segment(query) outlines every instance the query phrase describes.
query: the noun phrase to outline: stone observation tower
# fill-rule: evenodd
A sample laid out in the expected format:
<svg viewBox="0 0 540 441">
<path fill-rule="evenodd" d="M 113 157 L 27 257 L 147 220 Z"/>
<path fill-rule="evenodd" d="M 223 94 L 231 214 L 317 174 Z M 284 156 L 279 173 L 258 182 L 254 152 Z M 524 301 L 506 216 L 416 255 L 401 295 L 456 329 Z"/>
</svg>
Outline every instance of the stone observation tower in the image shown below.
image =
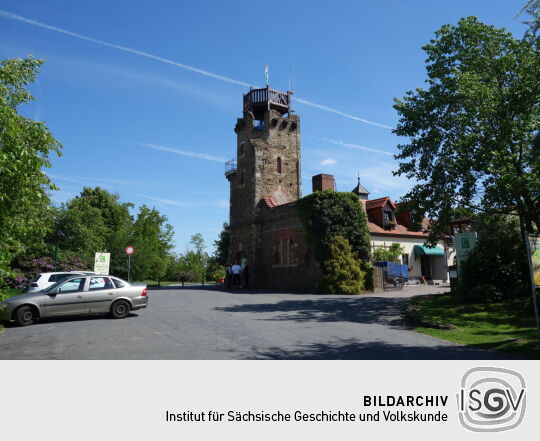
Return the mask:
<svg viewBox="0 0 540 441">
<path fill-rule="evenodd" d="M 263 239 L 264 213 L 261 213 L 262 206 L 275 207 L 297 201 L 301 196 L 300 159 L 300 118 L 291 111 L 291 92 L 286 93 L 274 90 L 268 87 L 260 89 L 252 89 L 243 96 L 243 117 L 238 119 L 234 129 L 237 135 L 237 156 L 226 163 L 225 175 L 230 183 L 230 217 L 231 247 L 229 262 L 248 260 L 251 272 L 256 268 L 257 248 Z"/>
<path fill-rule="evenodd" d="M 261 199 L 270 198 L 279 205 L 300 199 L 300 142 L 299 117 L 291 112 L 291 92 L 285 93 L 267 88 L 261 89 L 252 89 L 243 96 L 243 118 L 239 118 L 234 129 L 237 135 L 237 158 L 227 162 L 225 174 L 230 183 L 230 222 L 231 228 L 237 225 L 253 222 L 257 214 L 256 208 Z"/>
</svg>

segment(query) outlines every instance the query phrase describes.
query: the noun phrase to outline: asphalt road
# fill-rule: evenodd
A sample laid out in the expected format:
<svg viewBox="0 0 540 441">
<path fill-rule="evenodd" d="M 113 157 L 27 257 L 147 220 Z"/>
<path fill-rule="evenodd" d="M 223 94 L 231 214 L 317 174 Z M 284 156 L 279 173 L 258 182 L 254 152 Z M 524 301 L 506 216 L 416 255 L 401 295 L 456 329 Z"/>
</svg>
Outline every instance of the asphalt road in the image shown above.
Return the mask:
<svg viewBox="0 0 540 441">
<path fill-rule="evenodd" d="M 116 320 L 105 317 L 83 317 L 45 320 L 29 327 L 8 326 L 0 335 L 0 359 L 499 359 L 505 357 L 500 354 L 460 346 L 417 333 L 404 327 L 402 313 L 409 296 L 419 291 L 423 293 L 437 291 L 436 287 L 409 288 L 405 291 L 363 296 L 330 296 L 282 293 L 234 291 L 229 293 L 216 288 L 169 287 L 149 292 L 149 308 L 133 312 L 127 319 Z"/>
</svg>

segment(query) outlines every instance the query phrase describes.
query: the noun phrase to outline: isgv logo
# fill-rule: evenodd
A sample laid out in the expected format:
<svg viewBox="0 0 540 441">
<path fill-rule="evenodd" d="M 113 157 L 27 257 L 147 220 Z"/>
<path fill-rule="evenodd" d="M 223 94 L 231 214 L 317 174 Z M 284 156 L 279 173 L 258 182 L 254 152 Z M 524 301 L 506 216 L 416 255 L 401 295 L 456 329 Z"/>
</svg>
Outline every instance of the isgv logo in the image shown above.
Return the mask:
<svg viewBox="0 0 540 441">
<path fill-rule="evenodd" d="M 460 392 L 457 396 L 458 402 L 459 419 L 462 425 L 469 430 L 477 432 L 499 432 L 514 429 L 521 423 L 524 417 L 526 405 L 526 388 L 524 379 L 522 375 L 510 369 L 487 367 L 475 367 L 466 372 L 462 379 Z"/>
</svg>

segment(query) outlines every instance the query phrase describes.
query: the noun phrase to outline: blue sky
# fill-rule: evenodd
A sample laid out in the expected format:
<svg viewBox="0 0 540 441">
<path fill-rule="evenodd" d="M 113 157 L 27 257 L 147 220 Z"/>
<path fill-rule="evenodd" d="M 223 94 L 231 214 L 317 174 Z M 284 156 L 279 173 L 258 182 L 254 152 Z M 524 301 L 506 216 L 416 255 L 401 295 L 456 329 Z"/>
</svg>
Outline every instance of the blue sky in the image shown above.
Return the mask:
<svg viewBox="0 0 540 441">
<path fill-rule="evenodd" d="M 402 97 L 406 91 L 422 86 L 425 79 L 425 57 L 421 49 L 441 26 L 469 15 L 522 36 L 525 28 L 522 17 L 514 18 L 526 0 L 381 1 L 272 1 L 126 1 L 4 0 L 0 1 L 0 58 L 33 56 L 47 60 L 32 90 L 37 100 L 21 109 L 25 115 L 45 122 L 64 147 L 62 158 L 54 157 L 50 176 L 61 189 L 52 196 L 56 204 L 76 196 L 84 186 L 98 185 L 121 195 L 121 200 L 157 207 L 175 228 L 176 250 L 185 252 L 192 234 L 201 232 L 210 248 L 228 214 L 229 185 L 224 176 L 224 161 L 235 156 L 236 142 L 233 130 L 237 117 L 241 117 L 241 99 L 250 84 L 264 86 L 264 67 L 269 64 L 271 88 L 287 90 L 291 80 L 295 98 L 294 108 L 301 118 L 303 194 L 311 192 L 311 176 L 321 172 L 335 175 L 338 189 L 345 192 L 355 187 L 357 173 L 373 198 L 387 195 L 397 200 L 412 184 L 403 177 L 391 176 L 397 165 L 393 158 L 399 139 L 390 132 L 398 120 L 392 105 L 394 97 Z"/>
</svg>

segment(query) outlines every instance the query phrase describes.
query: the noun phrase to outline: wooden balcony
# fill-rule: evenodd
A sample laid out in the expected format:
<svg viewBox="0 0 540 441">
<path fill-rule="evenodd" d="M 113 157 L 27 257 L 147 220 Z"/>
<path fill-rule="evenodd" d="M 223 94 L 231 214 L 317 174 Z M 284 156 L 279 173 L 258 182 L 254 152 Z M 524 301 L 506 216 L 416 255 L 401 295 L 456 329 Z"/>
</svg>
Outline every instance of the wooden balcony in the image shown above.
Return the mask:
<svg viewBox="0 0 540 441">
<path fill-rule="evenodd" d="M 290 113 L 291 103 L 291 92 L 286 93 L 271 89 L 267 86 L 266 88 L 258 89 L 252 89 L 247 93 L 243 95 L 243 107 L 244 111 L 251 111 L 257 120 L 262 120 L 267 110 L 274 109 L 281 113 L 281 114 Z"/>
</svg>

